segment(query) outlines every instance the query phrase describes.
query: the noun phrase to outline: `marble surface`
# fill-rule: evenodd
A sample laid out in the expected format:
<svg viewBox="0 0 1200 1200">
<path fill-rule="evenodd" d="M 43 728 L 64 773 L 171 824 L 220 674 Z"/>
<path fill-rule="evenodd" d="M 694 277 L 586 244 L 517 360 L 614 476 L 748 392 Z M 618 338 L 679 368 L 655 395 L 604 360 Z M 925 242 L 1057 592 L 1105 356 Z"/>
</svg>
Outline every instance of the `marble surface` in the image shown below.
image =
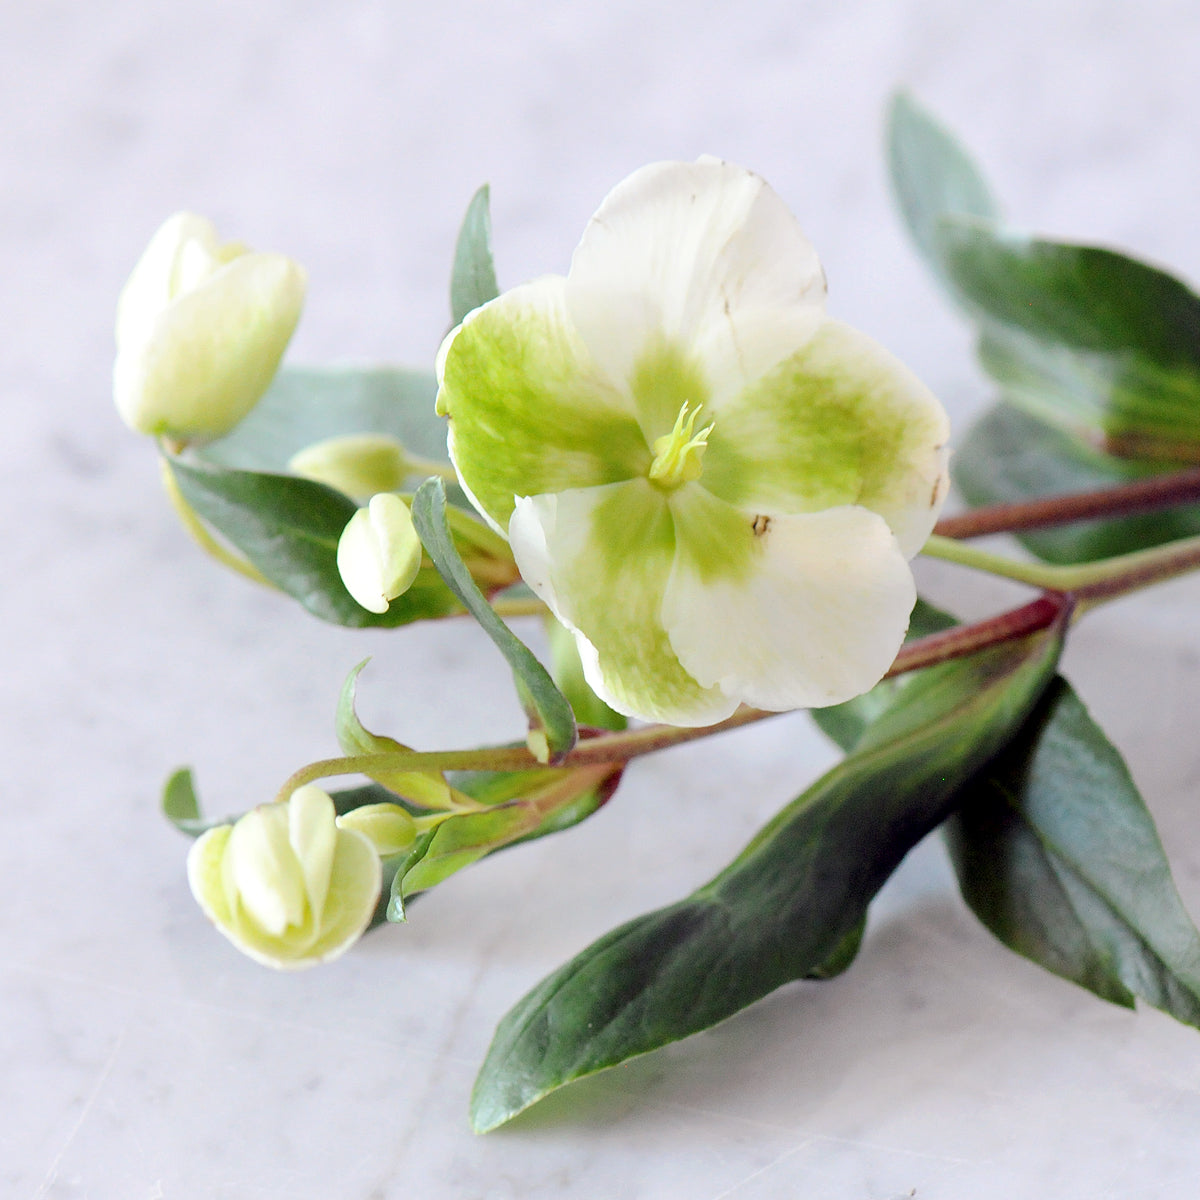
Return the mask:
<svg viewBox="0 0 1200 1200">
<path fill-rule="evenodd" d="M 639 763 L 614 803 L 584 827 L 469 870 L 329 969 L 282 977 L 241 958 L 207 926 L 185 889 L 185 841 L 157 816 L 157 787 L 171 767 L 192 761 L 211 811 L 237 811 L 265 798 L 294 766 L 332 751 L 331 711 L 344 671 L 369 652 L 364 718 L 425 748 L 512 736 L 520 723 L 491 647 L 465 626 L 365 635 L 332 629 L 218 571 L 187 543 L 160 498 L 153 454 L 118 423 L 109 401 L 112 303 L 145 239 L 167 213 L 185 206 L 211 215 L 226 234 L 291 253 L 310 269 L 310 299 L 291 359 L 429 362 L 446 322 L 445 282 L 455 226 L 473 188 L 490 179 L 502 282 L 562 269 L 584 221 L 609 186 L 643 161 L 712 152 L 757 168 L 784 194 L 823 253 L 834 311 L 889 344 L 943 395 L 959 427 L 988 399 L 963 328 L 931 288 L 891 215 L 878 144 L 888 90 L 907 82 L 977 149 L 1019 220 L 1061 235 L 1117 243 L 1199 278 L 1200 9 L 1188 1 L 748 0 L 744 3 L 302 2 L 37 2 L 0 5 L 0 412 L 7 581 L 1 593 L 6 664 L 0 679 L 5 796 L 0 865 L 0 1188 L 7 1197 L 97 1200 L 686 1197 L 690 1200 L 996 1200 L 1019 1197 L 1191 1200 L 1200 1171 L 1200 1036 L 1153 1011 L 1126 1013 L 1046 976 L 990 941 L 963 909 L 936 841 L 917 849 L 879 899 L 860 961 L 832 984 L 790 986 L 721 1027 L 568 1090 L 497 1134 L 477 1139 L 466 1128 L 467 1091 L 497 1019 L 535 980 L 615 922 L 680 895 L 730 857 L 763 819 L 834 760 L 801 715 Z M 1125 752 L 1159 822 L 1186 901 L 1200 913 L 1197 579 L 1099 614 L 1079 630 L 1066 669 Z M 962 585 L 946 569 L 929 578 L 944 598 Z M 977 609 L 1000 601 L 970 584 Z"/>
</svg>

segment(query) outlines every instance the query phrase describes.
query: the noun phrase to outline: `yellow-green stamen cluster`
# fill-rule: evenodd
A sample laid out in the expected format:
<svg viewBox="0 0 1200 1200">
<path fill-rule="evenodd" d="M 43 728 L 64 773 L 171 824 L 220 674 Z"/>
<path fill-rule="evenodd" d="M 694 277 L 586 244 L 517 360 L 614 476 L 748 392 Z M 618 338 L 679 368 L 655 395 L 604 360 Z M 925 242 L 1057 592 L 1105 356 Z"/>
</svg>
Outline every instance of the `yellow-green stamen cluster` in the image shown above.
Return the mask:
<svg viewBox="0 0 1200 1200">
<path fill-rule="evenodd" d="M 701 407 L 693 408 L 685 401 L 678 415 L 671 433 L 656 439 L 653 445 L 654 457 L 648 472 L 650 480 L 664 489 L 673 489 L 698 478 L 702 472 L 701 459 L 714 423 L 710 424 L 697 433 L 693 432 Z"/>
</svg>

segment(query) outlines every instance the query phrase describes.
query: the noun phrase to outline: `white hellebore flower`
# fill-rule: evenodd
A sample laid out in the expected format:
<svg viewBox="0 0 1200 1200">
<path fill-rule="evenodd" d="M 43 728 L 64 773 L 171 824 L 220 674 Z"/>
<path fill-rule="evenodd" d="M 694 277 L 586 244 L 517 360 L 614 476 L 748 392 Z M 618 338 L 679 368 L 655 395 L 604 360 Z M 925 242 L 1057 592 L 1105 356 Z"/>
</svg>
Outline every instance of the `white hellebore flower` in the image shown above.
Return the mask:
<svg viewBox="0 0 1200 1200">
<path fill-rule="evenodd" d="M 382 864 L 372 840 L 354 829 L 337 827 L 332 798 L 313 784 L 298 788 L 287 802 L 259 806 L 232 824 L 210 829 L 195 842 L 188 857 L 188 883 L 201 908 L 218 929 L 244 953 L 263 964 L 280 969 L 303 968 L 336 958 L 361 936 L 372 918 L 381 889 Z"/>
<path fill-rule="evenodd" d="M 612 707 L 631 716 L 698 726 L 725 718 L 742 702 L 769 710 L 834 704 L 864 692 L 884 675 L 902 643 L 916 594 L 908 562 L 930 534 L 946 490 L 948 420 L 939 402 L 907 369 L 868 337 L 825 315 L 825 281 L 817 256 L 779 197 L 755 174 L 730 164 L 705 160 L 648 165 L 614 188 L 586 228 L 566 277 L 547 277 L 516 288 L 471 313 L 447 339 L 439 355 L 439 411 L 449 417 L 449 447 L 462 482 L 484 517 L 509 537 L 521 575 L 576 637 L 589 683 Z"/>
<path fill-rule="evenodd" d="M 117 357 L 114 368 L 114 397 L 121 416 L 134 431 L 186 441 L 219 438 L 240 422 L 266 392 L 298 321 L 305 293 L 306 276 L 302 268 L 282 254 L 252 252 L 239 243 L 221 244 L 209 220 L 181 212 L 167 220 L 151 240 L 119 297 L 116 324 Z"/>
<path fill-rule="evenodd" d="M 338 543 L 336 559 L 340 576 L 347 590 L 361 607 L 375 613 L 386 613 L 391 601 L 409 589 L 418 574 L 422 558 L 422 546 L 413 524 L 409 508 L 401 497 L 392 493 L 382 493 L 372 497 L 367 506 L 358 510 L 344 528 Z"/>
</svg>

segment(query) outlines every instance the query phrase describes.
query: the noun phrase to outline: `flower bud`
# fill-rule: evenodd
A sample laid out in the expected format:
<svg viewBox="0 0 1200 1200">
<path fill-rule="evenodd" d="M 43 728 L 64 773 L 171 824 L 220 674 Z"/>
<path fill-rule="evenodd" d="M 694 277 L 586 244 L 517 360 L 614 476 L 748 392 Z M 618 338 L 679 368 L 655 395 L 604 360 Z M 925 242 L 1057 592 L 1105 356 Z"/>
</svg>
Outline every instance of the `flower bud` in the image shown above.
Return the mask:
<svg viewBox="0 0 1200 1200">
<path fill-rule="evenodd" d="M 123 289 L 117 306 L 114 398 L 122 419 L 135 431 L 185 441 L 214 439 L 228 432 L 244 418 L 267 390 L 298 321 L 304 297 L 306 277 L 302 268 L 281 254 L 252 252 L 239 243 L 221 244 L 210 221 L 182 212 L 170 218 L 155 234 Z"/>
<path fill-rule="evenodd" d="M 198 903 L 220 932 L 251 958 L 276 969 L 297 969 L 333 959 L 345 951 L 365 930 L 374 912 L 381 888 L 381 864 L 373 842 L 360 832 L 336 825 L 334 803 L 322 789 L 310 784 L 295 791 L 287 802 L 258 806 L 235 823 L 210 829 L 194 844 L 188 858 L 188 882 Z"/>
<path fill-rule="evenodd" d="M 370 839 L 381 857 L 386 857 L 406 851 L 415 841 L 417 831 L 412 815 L 399 805 L 387 802 L 359 806 L 336 819 L 340 829 L 351 829 L 361 833 Z"/>
<path fill-rule="evenodd" d="M 344 585 L 358 604 L 372 613 L 385 613 L 392 600 L 406 591 L 414 581 L 421 566 L 422 547 L 407 506 L 399 496 L 391 493 L 382 493 L 373 497 L 367 506 L 358 510 L 347 524 L 339 540 L 337 551 L 337 566 Z"/>
<path fill-rule="evenodd" d="M 376 433 L 364 433 L 333 437 L 311 445 L 296 453 L 288 463 L 288 469 L 296 474 L 330 486 L 353 498 L 366 499 L 378 493 L 397 491 L 403 484 L 409 471 L 409 461 L 402 443 L 391 435 Z"/>
</svg>

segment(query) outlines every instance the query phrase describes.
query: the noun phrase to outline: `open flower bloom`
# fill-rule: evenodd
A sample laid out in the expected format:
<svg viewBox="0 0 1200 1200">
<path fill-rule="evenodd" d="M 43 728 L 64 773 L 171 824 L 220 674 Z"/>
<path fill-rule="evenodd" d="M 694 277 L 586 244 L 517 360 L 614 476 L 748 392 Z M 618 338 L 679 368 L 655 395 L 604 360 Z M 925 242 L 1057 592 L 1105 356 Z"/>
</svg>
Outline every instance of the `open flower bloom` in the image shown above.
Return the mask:
<svg viewBox="0 0 1200 1200">
<path fill-rule="evenodd" d="M 744 703 L 771 710 L 835 704 L 869 689 L 888 670 L 902 642 L 916 594 L 908 562 L 932 530 L 945 492 L 948 422 L 940 403 L 906 368 L 869 338 L 824 314 L 824 276 L 815 252 L 778 196 L 758 176 L 730 164 L 705 160 L 647 165 L 616 187 L 590 221 L 566 277 L 547 277 L 514 289 L 476 310 L 447 339 L 439 356 L 439 411 L 450 418 L 450 455 L 475 505 L 508 538 L 524 579 L 576 636 L 588 681 L 601 698 L 625 714 L 688 726 L 716 722 Z"/>
<path fill-rule="evenodd" d="M 154 235 L 122 291 L 117 308 L 114 398 L 121 416 L 134 431 L 188 441 L 213 439 L 227 433 L 247 415 L 268 388 L 298 321 L 307 281 L 303 269 L 282 254 L 249 251 L 242 243 L 221 243 L 211 222 L 194 214 L 180 213 L 168 219 Z"/>
<path fill-rule="evenodd" d="M 371 920 L 381 889 L 381 863 L 373 841 L 358 830 L 337 827 L 332 798 L 313 784 L 298 788 L 287 802 L 259 806 L 231 825 L 212 828 L 195 841 L 188 858 L 188 884 L 204 912 L 224 935 L 251 958 L 277 969 L 297 969 L 336 958 L 360 937 Z"/>
</svg>

